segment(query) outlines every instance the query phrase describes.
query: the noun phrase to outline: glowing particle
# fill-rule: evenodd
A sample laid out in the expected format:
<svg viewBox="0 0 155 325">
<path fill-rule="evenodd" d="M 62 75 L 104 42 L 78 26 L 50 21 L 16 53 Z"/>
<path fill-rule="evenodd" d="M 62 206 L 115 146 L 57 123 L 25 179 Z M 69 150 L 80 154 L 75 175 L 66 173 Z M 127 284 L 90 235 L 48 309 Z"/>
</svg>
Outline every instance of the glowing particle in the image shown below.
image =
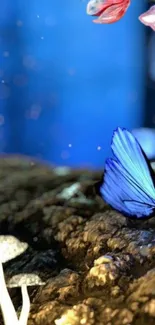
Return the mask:
<svg viewBox="0 0 155 325">
<path fill-rule="evenodd" d="M 9 57 L 9 52 L 8 51 L 4 51 L 3 54 L 4 57 Z"/>
<path fill-rule="evenodd" d="M 98 146 L 97 149 L 99 152 L 101 150 L 101 146 Z"/>
<path fill-rule="evenodd" d="M 77 71 L 73 68 L 71 68 L 68 70 L 68 74 L 71 76 L 74 76 L 76 72 Z"/>
<path fill-rule="evenodd" d="M 69 146 L 71 149 L 72 145 L 73 144 L 68 144 L 68 148 Z"/>
<path fill-rule="evenodd" d="M 69 157 L 70 156 L 68 151 L 62 151 L 61 154 L 61 158 L 64 160 L 68 159 Z"/>
<path fill-rule="evenodd" d="M 0 125 L 1 127 L 4 123 L 4 116 L 0 114 Z"/>
<path fill-rule="evenodd" d="M 36 235 L 34 238 L 33 236 L 33 241 L 36 242 L 38 241 L 38 237 Z"/>
<path fill-rule="evenodd" d="M 42 109 L 40 105 L 38 104 L 33 104 L 28 112 L 27 117 L 28 118 L 35 120 L 37 120 L 39 117 L 41 113 Z"/>
<path fill-rule="evenodd" d="M 20 27 L 23 25 L 23 22 L 20 20 L 17 20 L 16 24 L 19 28 Z"/>
<path fill-rule="evenodd" d="M 36 65 L 36 61 L 34 57 L 30 55 L 25 55 L 23 58 L 23 65 L 27 68 L 31 69 L 35 69 Z"/>
</svg>

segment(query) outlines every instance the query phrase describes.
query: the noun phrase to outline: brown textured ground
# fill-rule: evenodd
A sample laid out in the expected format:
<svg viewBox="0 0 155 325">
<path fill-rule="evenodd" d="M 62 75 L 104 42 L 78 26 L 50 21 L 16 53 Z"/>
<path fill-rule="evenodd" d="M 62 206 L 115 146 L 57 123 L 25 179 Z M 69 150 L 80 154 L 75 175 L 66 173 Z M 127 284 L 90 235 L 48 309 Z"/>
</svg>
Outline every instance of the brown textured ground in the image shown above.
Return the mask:
<svg viewBox="0 0 155 325">
<path fill-rule="evenodd" d="M 0 162 L 0 249 L 8 240 L 8 247 L 4 267 L 8 286 L 17 286 L 23 281 L 30 283 L 29 290 L 31 301 L 31 310 L 28 325 L 145 325 L 155 325 L 155 222 L 153 218 L 149 223 L 130 227 L 126 224 L 126 219 L 118 213 L 113 211 L 93 194 L 92 183 L 100 177 L 100 173 L 85 171 L 72 171 L 68 169 L 54 169 L 22 158 L 2 158 Z M 20 311 L 21 300 L 20 289 L 16 287 L 9 289 L 16 308 Z M 13 236 L 26 244 L 12 244 Z M 22 245 L 26 245 L 26 249 L 22 249 Z M 11 260 L 11 256 L 17 256 Z"/>
</svg>

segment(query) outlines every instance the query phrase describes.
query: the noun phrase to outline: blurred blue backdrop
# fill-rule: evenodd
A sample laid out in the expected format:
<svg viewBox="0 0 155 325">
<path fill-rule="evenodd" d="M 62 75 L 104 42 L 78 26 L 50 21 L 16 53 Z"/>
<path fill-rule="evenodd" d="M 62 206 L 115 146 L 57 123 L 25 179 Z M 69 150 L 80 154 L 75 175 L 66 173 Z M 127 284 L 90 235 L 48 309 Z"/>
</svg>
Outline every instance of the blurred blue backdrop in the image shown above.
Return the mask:
<svg viewBox="0 0 155 325">
<path fill-rule="evenodd" d="M 145 9 L 145 0 L 133 1 L 124 18 L 115 24 L 109 25 L 100 25 L 92 23 L 92 18 L 86 15 L 86 1 L 76 0 L 57 1 L 51 0 L 6 0 L 1 3 L 0 18 L 0 152 L 11 153 L 18 153 L 35 156 L 49 161 L 58 165 L 102 167 L 106 156 L 110 154 L 110 141 L 113 129 L 119 125 L 130 129 L 139 127 L 143 124 L 144 112 L 145 62 L 145 27 L 138 21 L 138 17 Z"/>
</svg>

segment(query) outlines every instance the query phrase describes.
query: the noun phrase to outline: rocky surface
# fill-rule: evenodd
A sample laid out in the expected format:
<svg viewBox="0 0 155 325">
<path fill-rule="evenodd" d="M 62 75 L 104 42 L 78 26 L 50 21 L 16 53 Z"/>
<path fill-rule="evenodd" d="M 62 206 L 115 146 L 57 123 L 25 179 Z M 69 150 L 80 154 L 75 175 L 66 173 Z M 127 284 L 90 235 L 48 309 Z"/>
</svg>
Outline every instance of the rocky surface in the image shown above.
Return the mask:
<svg viewBox="0 0 155 325">
<path fill-rule="evenodd" d="M 28 284 L 28 289 L 31 301 L 31 310 L 28 325 L 155 325 L 155 217 L 148 221 L 129 225 L 124 217 L 106 205 L 101 199 L 96 197 L 93 188 L 94 181 L 101 179 L 101 173 L 84 170 L 73 171 L 67 168 L 55 168 L 21 157 L 0 158 L 0 251 L 3 256 L 5 275 L 9 291 L 17 310 L 20 312 L 21 300 L 20 286 L 23 282 Z M 4 323 L 0 319 L 0 324 Z"/>
</svg>

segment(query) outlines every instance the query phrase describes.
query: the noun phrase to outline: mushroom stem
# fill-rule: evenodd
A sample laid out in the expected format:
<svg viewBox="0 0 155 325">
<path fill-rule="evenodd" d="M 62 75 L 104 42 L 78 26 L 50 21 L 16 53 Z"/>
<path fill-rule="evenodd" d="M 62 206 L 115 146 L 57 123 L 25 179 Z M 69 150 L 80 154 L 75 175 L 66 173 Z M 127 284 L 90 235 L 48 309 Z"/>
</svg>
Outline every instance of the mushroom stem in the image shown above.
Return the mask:
<svg viewBox="0 0 155 325">
<path fill-rule="evenodd" d="M 21 287 L 22 297 L 22 307 L 20 316 L 18 321 L 18 319 L 15 309 L 8 292 L 5 281 L 2 263 L 0 261 L 0 307 L 1 309 L 4 322 L 5 325 L 27 325 L 28 317 L 30 309 L 30 301 L 26 285 L 22 285 Z"/>
<path fill-rule="evenodd" d="M 9 325 L 13 324 L 16 325 L 18 324 L 18 320 L 15 309 L 12 302 L 7 289 L 4 276 L 3 267 L 1 261 L 0 263 L 0 305 L 5 325 Z"/>
<path fill-rule="evenodd" d="M 22 297 L 22 301 L 23 301 L 21 313 L 19 319 L 19 325 L 27 325 L 28 318 L 30 309 L 30 301 L 26 285 L 22 285 L 21 287 Z"/>
</svg>

